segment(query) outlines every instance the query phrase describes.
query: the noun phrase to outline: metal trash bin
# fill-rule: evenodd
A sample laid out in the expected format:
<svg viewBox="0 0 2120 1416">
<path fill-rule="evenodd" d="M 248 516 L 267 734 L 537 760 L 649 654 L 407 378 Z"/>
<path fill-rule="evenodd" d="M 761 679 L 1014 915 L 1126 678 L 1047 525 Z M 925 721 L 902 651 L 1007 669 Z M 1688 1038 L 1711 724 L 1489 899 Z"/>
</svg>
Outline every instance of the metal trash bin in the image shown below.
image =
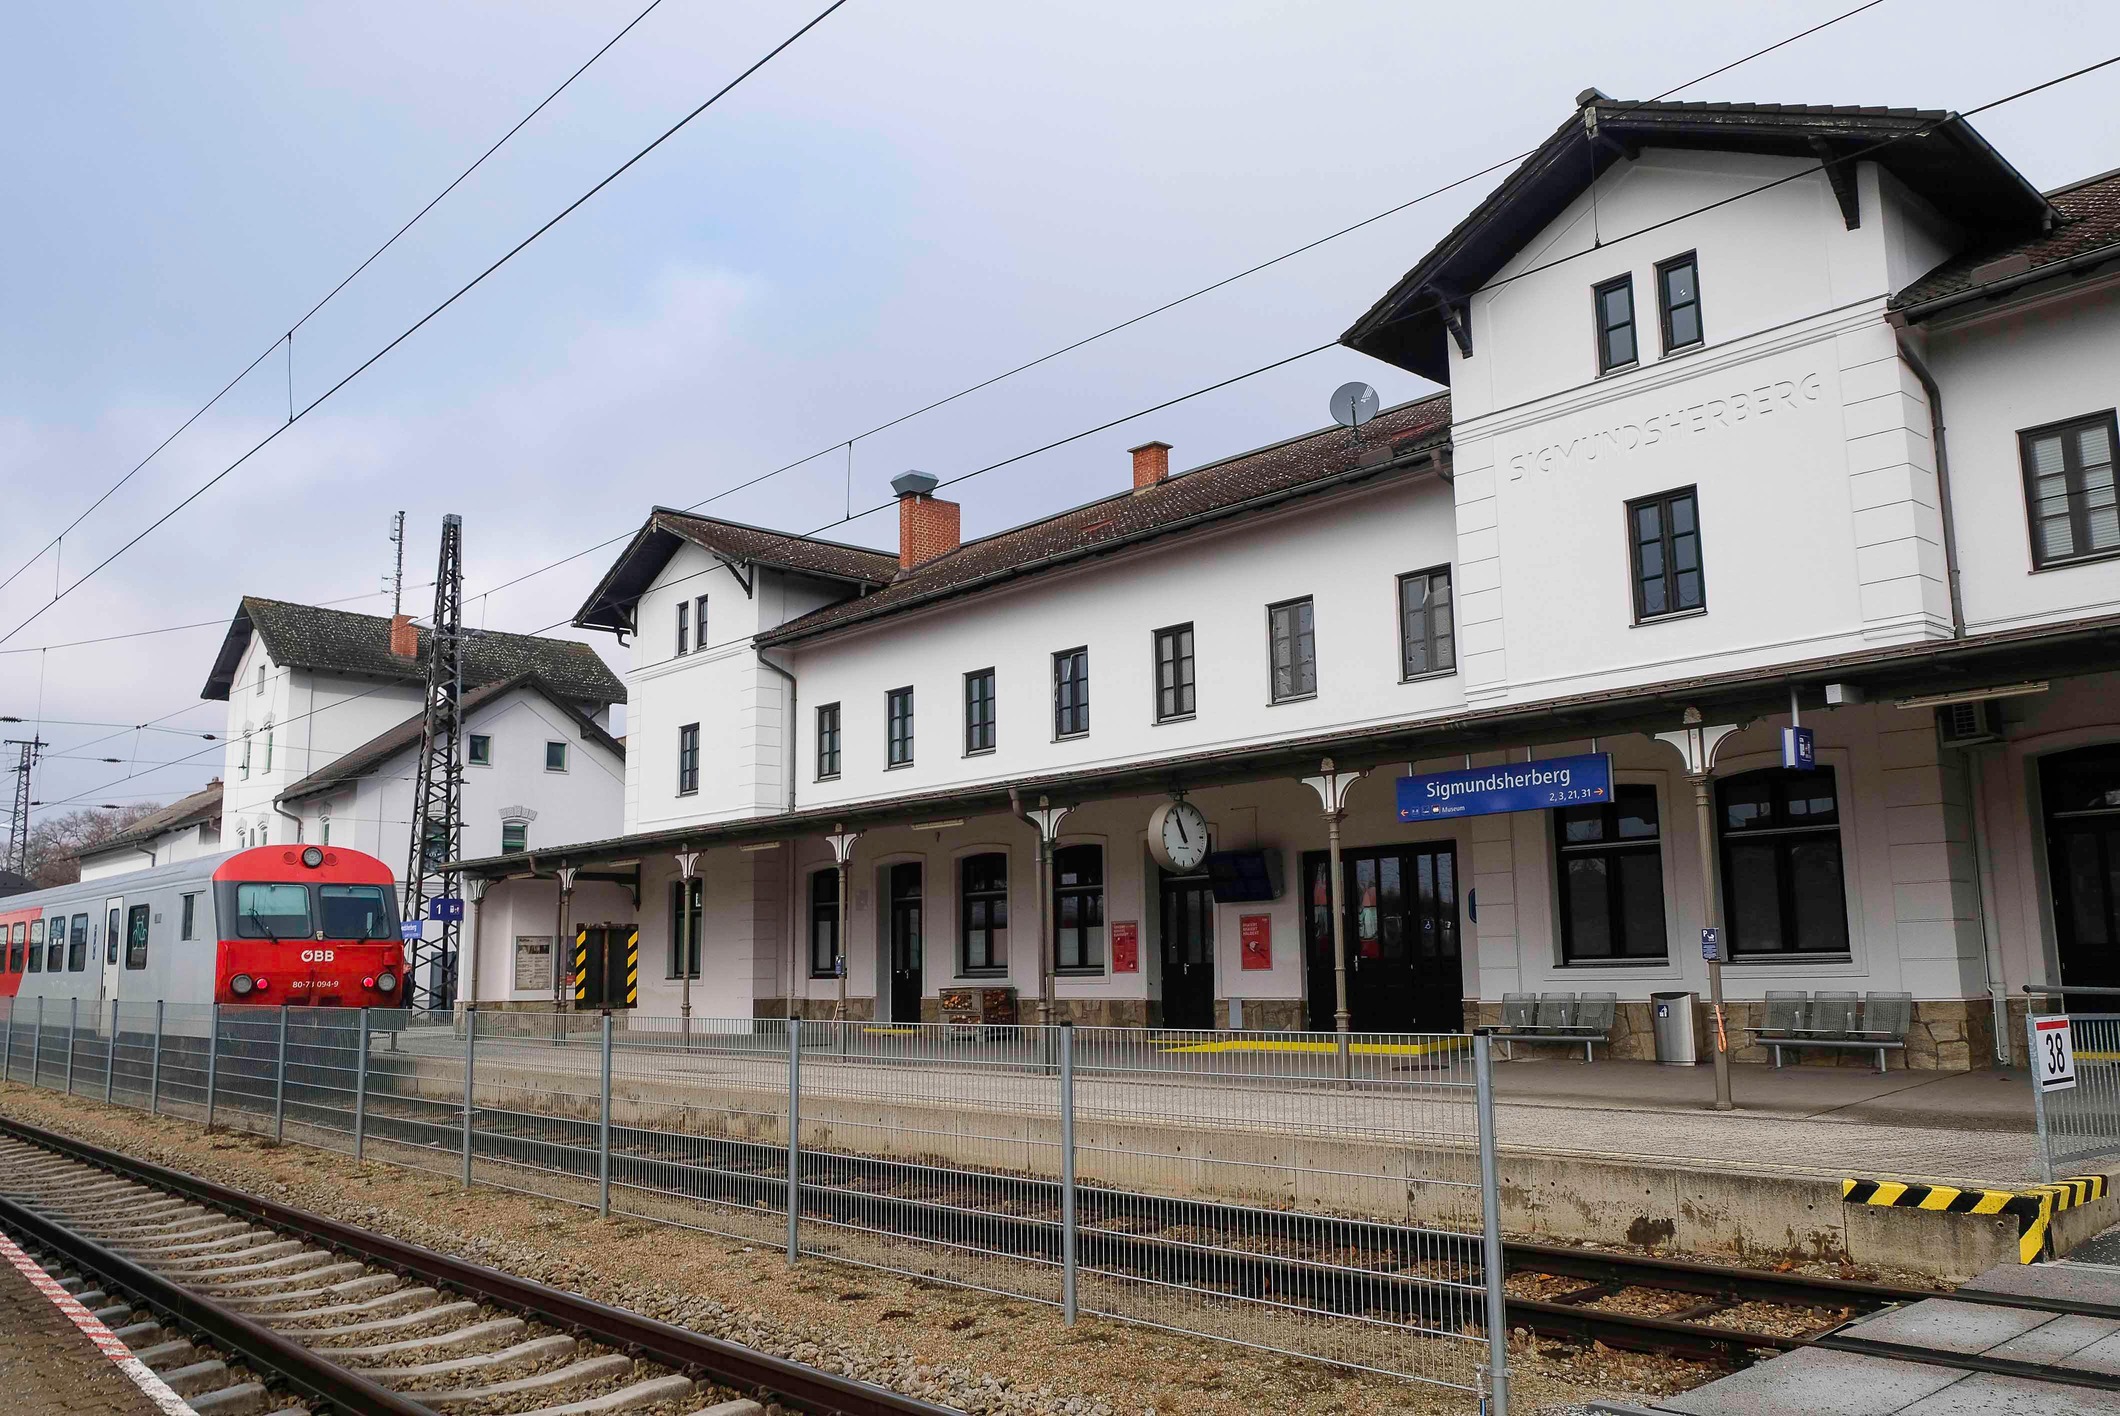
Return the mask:
<svg viewBox="0 0 2120 1416">
<path fill-rule="evenodd" d="M 1697 1065 L 1696 1025 L 1697 995 L 1691 992 L 1672 991 L 1651 993 L 1652 1019 L 1656 1062 L 1665 1065 Z"/>
</svg>

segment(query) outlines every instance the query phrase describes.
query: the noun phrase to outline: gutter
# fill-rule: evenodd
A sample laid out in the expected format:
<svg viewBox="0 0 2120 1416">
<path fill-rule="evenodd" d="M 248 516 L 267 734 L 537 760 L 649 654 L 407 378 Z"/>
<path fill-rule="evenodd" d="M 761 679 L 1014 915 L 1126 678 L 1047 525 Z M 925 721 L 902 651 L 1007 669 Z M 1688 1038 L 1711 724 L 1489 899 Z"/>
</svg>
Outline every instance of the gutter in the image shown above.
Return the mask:
<svg viewBox="0 0 2120 1416">
<path fill-rule="evenodd" d="M 1960 306 L 1983 300 L 1992 300 L 2043 280 L 2088 269 L 2120 258 L 2120 242 L 2116 242 L 1948 295 L 1940 296 L 1888 312 L 1887 321 L 1898 328 L 1929 319 Z"/>
<path fill-rule="evenodd" d="M 759 664 L 785 678 L 788 688 L 788 723 L 785 735 L 787 767 L 787 784 L 783 813 L 792 813 L 796 804 L 798 717 L 799 705 L 797 680 L 792 671 L 768 658 L 764 647 L 753 644 Z"/>
<path fill-rule="evenodd" d="M 1912 348 L 1904 330 L 1894 330 L 1898 354 L 1923 387 L 1928 402 L 1941 517 L 1942 541 L 1953 639 L 1965 639 L 1967 632 L 1962 597 L 1941 390 L 1925 364 Z"/>
<path fill-rule="evenodd" d="M 299 844 L 303 843 L 303 824 L 300 817 L 286 808 L 282 803 L 284 798 L 277 796 L 273 799 L 273 806 L 276 813 L 286 817 L 294 823 L 295 827 L 294 843 Z"/>
</svg>

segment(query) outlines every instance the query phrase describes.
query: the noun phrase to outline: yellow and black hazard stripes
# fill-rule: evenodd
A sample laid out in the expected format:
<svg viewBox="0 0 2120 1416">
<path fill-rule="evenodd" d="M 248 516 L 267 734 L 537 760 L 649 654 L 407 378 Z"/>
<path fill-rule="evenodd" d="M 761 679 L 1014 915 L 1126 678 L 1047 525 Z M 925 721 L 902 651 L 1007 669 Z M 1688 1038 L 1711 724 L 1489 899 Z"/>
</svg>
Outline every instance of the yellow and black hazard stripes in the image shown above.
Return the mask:
<svg viewBox="0 0 2120 1416">
<path fill-rule="evenodd" d="M 2019 1226 L 2019 1262 L 2032 1263 L 2043 1253 L 2053 1214 L 2106 1197 L 2108 1189 L 2107 1177 L 2095 1175 L 2073 1177 L 2024 1190 L 1962 1189 L 1946 1185 L 1886 1180 L 1846 1179 L 1841 1183 L 1845 1203 L 1921 1209 L 1937 1212 L 2015 1216 Z"/>
<path fill-rule="evenodd" d="M 579 1006 L 585 1006 L 588 1001 L 588 943 L 589 931 L 587 926 L 578 926 L 574 947 L 572 972 L 574 1001 Z"/>
<path fill-rule="evenodd" d="M 626 947 L 624 1005 L 629 1008 L 637 1006 L 639 969 L 639 931 L 637 926 L 629 928 Z"/>
</svg>

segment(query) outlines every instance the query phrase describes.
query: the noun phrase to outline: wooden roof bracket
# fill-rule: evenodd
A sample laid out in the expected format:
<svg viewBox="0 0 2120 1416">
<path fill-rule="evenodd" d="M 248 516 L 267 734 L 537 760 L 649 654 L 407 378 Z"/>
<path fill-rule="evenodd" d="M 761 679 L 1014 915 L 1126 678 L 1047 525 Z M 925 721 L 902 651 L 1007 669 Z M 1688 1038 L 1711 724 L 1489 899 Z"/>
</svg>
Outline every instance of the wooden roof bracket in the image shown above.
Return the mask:
<svg viewBox="0 0 2120 1416">
<path fill-rule="evenodd" d="M 1809 144 L 1818 158 L 1843 215 L 1845 229 L 1852 231 L 1860 227 L 1860 211 L 1856 172 L 1851 161 L 1836 156 L 1831 145 L 1823 139 L 1813 137 Z"/>
<path fill-rule="evenodd" d="M 1434 296 L 1441 319 L 1457 346 L 1461 357 L 1470 358 L 1473 354 L 1473 342 L 1469 319 L 1469 301 L 1453 298 L 1432 285 L 1429 292 Z"/>
<path fill-rule="evenodd" d="M 717 554 L 714 558 L 728 570 L 745 592 L 747 599 L 755 598 L 754 588 L 755 568 L 749 573 L 738 563 Z"/>
</svg>

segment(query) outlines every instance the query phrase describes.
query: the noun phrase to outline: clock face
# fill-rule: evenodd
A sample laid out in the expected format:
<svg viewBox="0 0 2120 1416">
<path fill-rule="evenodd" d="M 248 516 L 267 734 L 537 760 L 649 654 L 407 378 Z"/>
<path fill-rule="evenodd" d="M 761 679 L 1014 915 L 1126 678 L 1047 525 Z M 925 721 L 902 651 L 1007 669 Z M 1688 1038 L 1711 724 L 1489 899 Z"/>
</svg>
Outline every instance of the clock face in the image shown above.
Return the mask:
<svg viewBox="0 0 2120 1416">
<path fill-rule="evenodd" d="M 1198 869 L 1209 851 L 1209 829 L 1205 816 L 1189 802 L 1176 801 L 1159 808 L 1151 841 L 1153 852 L 1167 868 L 1188 872 Z"/>
</svg>

